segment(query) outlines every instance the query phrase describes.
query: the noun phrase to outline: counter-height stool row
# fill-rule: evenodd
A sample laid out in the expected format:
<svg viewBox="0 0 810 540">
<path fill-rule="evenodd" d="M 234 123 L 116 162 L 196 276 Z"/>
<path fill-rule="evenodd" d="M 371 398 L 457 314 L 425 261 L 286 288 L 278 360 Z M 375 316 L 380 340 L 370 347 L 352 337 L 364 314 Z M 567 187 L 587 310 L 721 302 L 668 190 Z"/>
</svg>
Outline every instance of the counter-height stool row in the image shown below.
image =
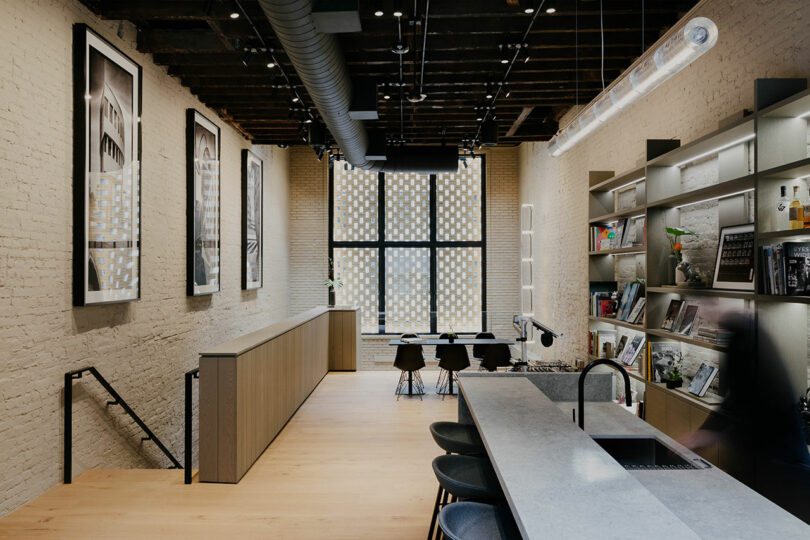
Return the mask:
<svg viewBox="0 0 810 540">
<path fill-rule="evenodd" d="M 428 532 L 428 540 L 442 538 L 457 540 L 490 539 L 519 539 L 520 535 L 508 509 L 496 474 L 487 456 L 485 447 L 475 427 L 455 422 L 434 422 L 429 428 L 435 442 L 447 453 L 435 458 L 432 464 L 439 486 Z"/>
</svg>

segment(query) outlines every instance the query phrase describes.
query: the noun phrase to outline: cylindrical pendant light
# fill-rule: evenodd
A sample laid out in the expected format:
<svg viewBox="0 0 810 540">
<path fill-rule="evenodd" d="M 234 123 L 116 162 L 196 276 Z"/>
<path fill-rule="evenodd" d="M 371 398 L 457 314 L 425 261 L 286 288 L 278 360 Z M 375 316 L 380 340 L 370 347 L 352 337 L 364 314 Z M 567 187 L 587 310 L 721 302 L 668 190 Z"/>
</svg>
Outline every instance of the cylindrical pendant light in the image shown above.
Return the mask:
<svg viewBox="0 0 810 540">
<path fill-rule="evenodd" d="M 690 20 L 654 51 L 649 51 L 632 70 L 621 75 L 609 90 L 604 91 L 581 112 L 570 124 L 560 131 L 549 143 L 548 150 L 551 155 L 556 157 L 572 147 L 633 103 L 659 86 L 714 46 L 718 38 L 718 31 L 716 25 L 706 17 L 698 17 Z"/>
</svg>

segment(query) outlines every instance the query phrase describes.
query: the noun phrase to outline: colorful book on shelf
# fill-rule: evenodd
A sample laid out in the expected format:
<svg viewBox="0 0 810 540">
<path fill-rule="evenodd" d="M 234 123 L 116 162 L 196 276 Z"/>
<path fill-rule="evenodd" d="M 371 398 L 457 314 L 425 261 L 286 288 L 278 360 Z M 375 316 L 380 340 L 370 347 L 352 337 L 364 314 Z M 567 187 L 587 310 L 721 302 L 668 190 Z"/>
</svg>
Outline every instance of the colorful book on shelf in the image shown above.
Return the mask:
<svg viewBox="0 0 810 540">
<path fill-rule="evenodd" d="M 639 283 L 629 283 L 625 286 L 617 314 L 617 320 L 626 320 L 632 308 L 633 303 L 639 289 Z"/>
<path fill-rule="evenodd" d="M 806 295 L 810 294 L 810 242 L 786 242 L 784 245 L 784 266 L 786 275 L 785 294 L 790 295 Z"/>
<path fill-rule="evenodd" d="M 649 361 L 651 369 L 652 382 L 664 382 L 671 371 L 675 370 L 682 371 L 682 361 L 681 344 L 678 342 L 650 342 L 648 350 Z"/>
<path fill-rule="evenodd" d="M 623 351 L 626 345 L 628 339 L 628 335 L 626 334 L 621 336 L 618 343 L 617 343 L 614 355 L 616 358 L 620 358 Z"/>
<path fill-rule="evenodd" d="M 617 356 L 620 362 L 628 366 L 632 366 L 635 362 L 641 352 L 644 348 L 644 334 L 636 334 L 629 342 L 623 350 L 621 356 Z"/>
<path fill-rule="evenodd" d="M 619 249 L 621 246 L 624 232 L 625 232 L 626 219 L 619 219 L 613 228 L 613 234 L 610 245 L 610 249 Z"/>
<path fill-rule="evenodd" d="M 639 322 L 643 318 L 643 314 L 644 308 L 646 304 L 646 298 L 642 296 L 636 302 L 629 314 L 626 320 L 632 324 L 639 324 Z"/>
<path fill-rule="evenodd" d="M 714 366 L 710 366 L 705 363 L 701 363 L 688 388 L 689 392 L 699 397 L 703 397 L 706 393 L 711 384 L 718 373 L 718 369 Z"/>
<path fill-rule="evenodd" d="M 694 304 L 689 304 L 684 307 L 682 315 L 678 323 L 677 332 L 682 335 L 690 336 L 693 330 L 699 307 Z"/>
<path fill-rule="evenodd" d="M 617 332 L 614 330 L 603 330 L 598 332 L 597 341 L 597 347 L 595 356 L 599 358 L 608 358 L 606 347 L 609 343 L 611 353 L 610 357 L 612 357 L 616 346 L 617 338 Z"/>
</svg>

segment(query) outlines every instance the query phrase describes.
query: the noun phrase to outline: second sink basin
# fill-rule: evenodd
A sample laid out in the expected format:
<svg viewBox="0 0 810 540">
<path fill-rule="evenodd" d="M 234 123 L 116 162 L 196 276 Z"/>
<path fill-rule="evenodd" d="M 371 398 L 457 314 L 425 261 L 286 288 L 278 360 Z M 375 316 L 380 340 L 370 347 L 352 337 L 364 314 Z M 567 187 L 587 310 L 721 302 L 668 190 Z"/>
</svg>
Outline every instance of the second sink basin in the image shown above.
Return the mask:
<svg viewBox="0 0 810 540">
<path fill-rule="evenodd" d="M 594 436 L 593 439 L 624 468 L 634 470 L 689 470 L 709 468 L 710 464 L 699 458 L 687 459 L 653 436 L 609 437 Z"/>
</svg>

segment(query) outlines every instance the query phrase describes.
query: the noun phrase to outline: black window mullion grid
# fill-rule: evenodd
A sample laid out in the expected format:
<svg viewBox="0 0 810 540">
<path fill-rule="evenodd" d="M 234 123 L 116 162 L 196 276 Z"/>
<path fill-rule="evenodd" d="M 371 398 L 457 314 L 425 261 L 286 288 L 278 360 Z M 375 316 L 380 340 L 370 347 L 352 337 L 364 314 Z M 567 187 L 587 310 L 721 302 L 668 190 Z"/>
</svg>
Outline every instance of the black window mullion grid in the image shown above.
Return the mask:
<svg viewBox="0 0 810 540">
<path fill-rule="evenodd" d="M 438 241 L 437 236 L 437 175 L 431 174 L 429 178 L 430 193 L 429 204 L 429 241 L 385 241 L 385 173 L 378 173 L 378 241 L 333 241 L 334 197 L 334 178 L 333 163 L 329 167 L 329 228 L 328 247 L 329 256 L 332 261 L 334 248 L 376 248 L 378 252 L 378 332 L 385 335 L 385 312 L 386 308 L 385 287 L 385 249 L 389 247 L 394 248 L 430 248 L 430 333 L 434 334 L 438 333 L 437 322 L 437 312 L 438 248 L 453 248 L 474 247 L 481 248 L 482 331 L 487 328 L 486 299 L 486 189 L 485 156 L 478 156 L 481 161 L 481 241 Z M 330 302 L 334 301 L 333 291 L 330 295 Z M 331 268 L 329 279 L 333 279 Z"/>
</svg>

